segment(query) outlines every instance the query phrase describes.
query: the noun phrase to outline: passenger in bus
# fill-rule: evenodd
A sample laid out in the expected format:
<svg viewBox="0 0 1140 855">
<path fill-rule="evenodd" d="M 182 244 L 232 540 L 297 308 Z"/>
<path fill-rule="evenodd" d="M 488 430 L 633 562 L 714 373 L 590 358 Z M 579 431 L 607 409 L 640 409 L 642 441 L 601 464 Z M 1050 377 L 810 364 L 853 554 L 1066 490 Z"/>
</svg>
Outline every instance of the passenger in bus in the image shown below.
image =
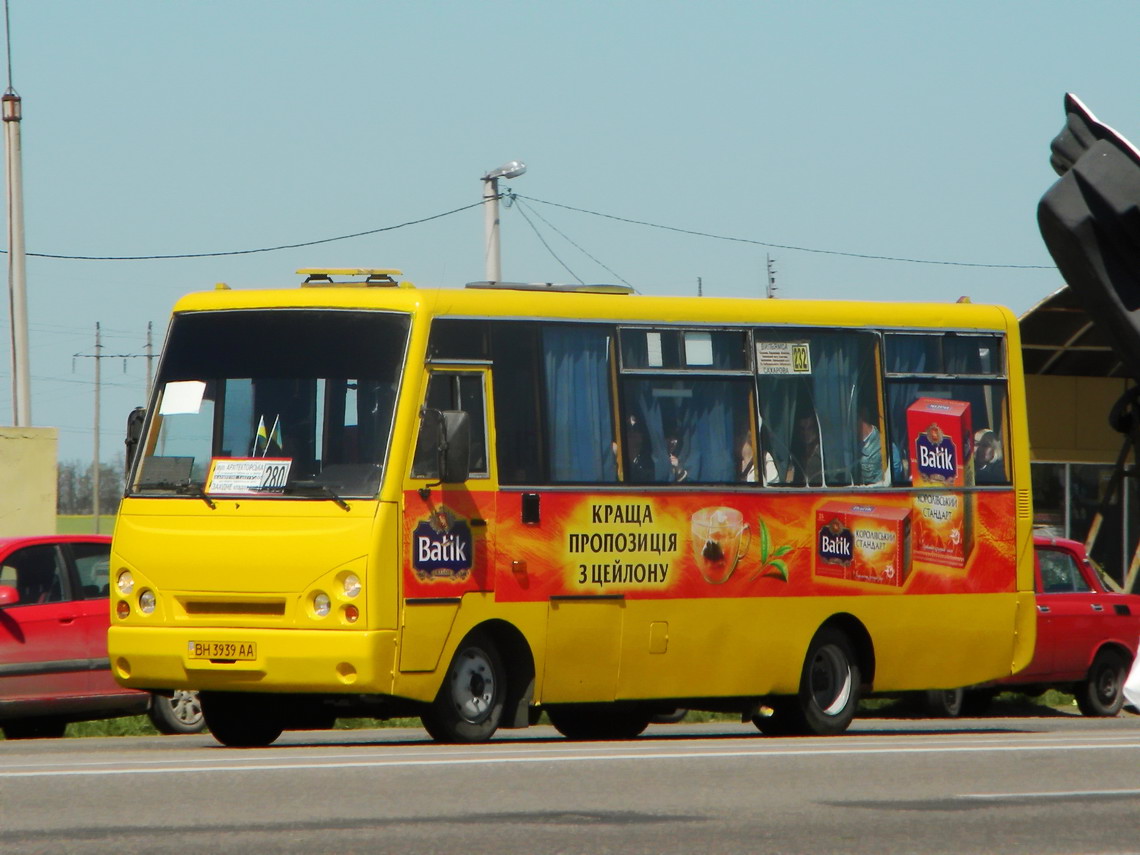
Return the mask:
<svg viewBox="0 0 1140 855">
<path fill-rule="evenodd" d="M 745 482 L 757 482 L 757 476 L 754 451 L 750 433 L 746 433 L 737 441 L 740 456 L 740 460 L 738 480 Z"/>
<path fill-rule="evenodd" d="M 1006 481 L 1006 475 L 1002 459 L 1001 444 L 995 432 L 990 429 L 981 429 L 975 433 L 975 449 L 974 453 L 975 467 L 975 483 L 1000 483 Z"/>
<path fill-rule="evenodd" d="M 666 439 L 671 470 L 670 475 L 671 482 L 683 482 L 687 480 L 689 474 L 681 459 L 681 440 L 676 436 L 670 436 Z"/>
<path fill-rule="evenodd" d="M 883 480 L 882 449 L 881 434 L 876 423 L 877 419 L 873 416 L 867 407 L 861 407 L 858 425 L 860 446 L 859 469 L 859 483 L 866 485 L 880 484 Z"/>
<path fill-rule="evenodd" d="M 639 416 L 631 415 L 627 419 L 626 432 L 626 450 L 629 469 L 627 476 L 629 481 L 637 483 L 653 482 L 655 478 L 655 468 L 653 458 L 649 448 L 648 434 Z"/>
<path fill-rule="evenodd" d="M 822 462 L 819 427 L 814 413 L 806 413 L 797 419 L 795 436 L 792 447 L 792 463 L 785 477 L 785 482 L 797 486 L 822 486 Z"/>
</svg>

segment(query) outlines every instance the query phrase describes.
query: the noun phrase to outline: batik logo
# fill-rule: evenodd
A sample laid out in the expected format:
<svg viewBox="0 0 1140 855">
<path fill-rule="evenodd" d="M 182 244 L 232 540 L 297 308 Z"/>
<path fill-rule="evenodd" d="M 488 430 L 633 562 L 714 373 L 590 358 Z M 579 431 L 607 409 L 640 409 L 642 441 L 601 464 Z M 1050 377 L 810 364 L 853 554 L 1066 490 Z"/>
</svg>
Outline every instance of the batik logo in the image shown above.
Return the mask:
<svg viewBox="0 0 1140 855">
<path fill-rule="evenodd" d="M 419 522 L 412 533 L 412 565 L 417 577 L 422 581 L 448 580 L 453 581 L 464 581 L 470 573 L 473 563 L 473 542 L 470 529 L 466 521 L 456 518 L 449 510 L 441 508 Z"/>
<path fill-rule="evenodd" d="M 838 518 L 834 518 L 826 525 L 820 529 L 817 541 L 817 552 L 821 561 L 828 564 L 836 564 L 847 565 L 852 562 L 854 555 L 854 537 L 850 529 L 844 526 Z"/>
</svg>

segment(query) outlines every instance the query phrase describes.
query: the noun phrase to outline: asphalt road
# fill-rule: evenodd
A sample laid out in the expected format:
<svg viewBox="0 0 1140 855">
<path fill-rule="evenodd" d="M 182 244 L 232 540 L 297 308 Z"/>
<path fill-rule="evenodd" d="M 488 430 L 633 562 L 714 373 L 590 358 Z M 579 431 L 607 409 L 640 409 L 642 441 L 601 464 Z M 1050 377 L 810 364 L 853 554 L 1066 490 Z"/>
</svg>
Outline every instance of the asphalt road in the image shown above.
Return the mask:
<svg viewBox="0 0 1140 855">
<path fill-rule="evenodd" d="M 354 853 L 542 855 L 546 853 L 700 853 L 874 853 L 1036 853 L 1140 853 L 1140 716 L 1101 720 L 1054 714 L 1044 717 L 947 720 L 861 719 L 843 737 L 780 739 L 760 736 L 750 724 L 656 725 L 639 739 L 625 742 L 568 742 L 544 727 L 502 732 L 490 745 L 436 746 L 419 730 L 389 729 L 286 734 L 274 747 L 257 750 L 223 749 L 208 736 L 0 741 L 0 853 L 21 853 Z"/>
</svg>

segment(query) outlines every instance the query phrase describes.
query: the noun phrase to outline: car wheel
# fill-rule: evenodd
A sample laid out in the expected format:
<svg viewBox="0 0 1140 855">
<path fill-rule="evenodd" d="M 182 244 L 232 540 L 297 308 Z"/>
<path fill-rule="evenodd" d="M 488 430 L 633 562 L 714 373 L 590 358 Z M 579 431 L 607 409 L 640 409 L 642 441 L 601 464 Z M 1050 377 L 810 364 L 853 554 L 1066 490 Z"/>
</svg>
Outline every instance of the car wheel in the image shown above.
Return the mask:
<svg viewBox="0 0 1140 855">
<path fill-rule="evenodd" d="M 435 741 L 447 743 L 474 743 L 489 740 L 497 729 L 502 716 L 506 691 L 506 675 L 502 660 L 493 641 L 484 633 L 476 631 L 470 634 L 456 650 L 435 700 L 421 715 L 423 726 Z"/>
<path fill-rule="evenodd" d="M 558 705 L 545 708 L 553 727 L 566 738 L 577 740 L 614 740 L 635 738 L 643 732 L 651 721 L 651 713 L 639 705 L 608 703 L 597 704 Z"/>
<path fill-rule="evenodd" d="M 1127 675 L 1129 663 L 1120 653 L 1110 650 L 1103 650 L 1095 657 L 1086 679 L 1078 688 L 1076 695 L 1078 707 L 1084 716 L 1115 716 L 1124 704 L 1123 686 Z"/>
<path fill-rule="evenodd" d="M 225 746 L 247 748 L 268 746 L 280 736 L 283 730 L 283 722 L 273 696 L 241 693 L 217 692 L 199 692 L 199 698 L 206 725 L 217 740 Z"/>
<path fill-rule="evenodd" d="M 21 719 L 4 722 L 2 728 L 5 738 L 11 740 L 41 738 L 58 738 L 64 736 L 66 729 L 67 723 L 62 721 L 47 719 Z"/>
<path fill-rule="evenodd" d="M 177 690 L 171 698 L 163 695 L 154 695 L 148 713 L 148 717 L 156 729 L 162 734 L 185 734 L 198 733 L 205 729 L 205 721 L 197 692 L 186 690 Z"/>
<path fill-rule="evenodd" d="M 959 688 L 947 690 L 929 690 L 925 692 L 925 707 L 932 717 L 956 718 L 961 715 L 964 702 L 964 691 Z"/>
</svg>

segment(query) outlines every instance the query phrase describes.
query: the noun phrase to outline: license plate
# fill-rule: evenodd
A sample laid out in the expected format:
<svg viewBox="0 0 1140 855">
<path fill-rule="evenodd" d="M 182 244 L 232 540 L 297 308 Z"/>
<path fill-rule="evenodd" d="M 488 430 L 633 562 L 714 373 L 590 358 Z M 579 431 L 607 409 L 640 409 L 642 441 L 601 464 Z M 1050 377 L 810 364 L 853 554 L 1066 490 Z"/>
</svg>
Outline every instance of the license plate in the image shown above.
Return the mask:
<svg viewBox="0 0 1140 855">
<path fill-rule="evenodd" d="M 188 654 L 190 659 L 224 660 L 231 661 L 248 661 L 256 659 L 256 643 L 250 642 L 202 641 L 189 641 L 188 646 Z"/>
</svg>

